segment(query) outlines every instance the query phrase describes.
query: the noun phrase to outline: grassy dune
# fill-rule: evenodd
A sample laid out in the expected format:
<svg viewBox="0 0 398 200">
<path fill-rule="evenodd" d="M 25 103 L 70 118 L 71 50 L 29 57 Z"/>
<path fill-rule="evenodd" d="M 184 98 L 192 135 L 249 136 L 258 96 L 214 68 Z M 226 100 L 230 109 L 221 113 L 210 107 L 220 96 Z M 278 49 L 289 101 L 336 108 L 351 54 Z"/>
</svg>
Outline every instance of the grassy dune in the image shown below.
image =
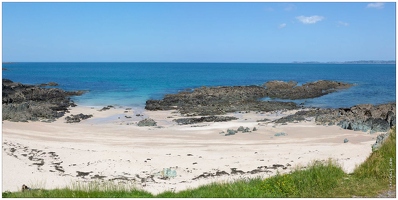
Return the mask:
<svg viewBox="0 0 398 200">
<path fill-rule="evenodd" d="M 378 151 L 373 152 L 364 163 L 357 167 L 352 174 L 347 174 L 342 170 L 340 166 L 331 160 L 325 163 L 316 161 L 310 164 L 304 169 L 297 168 L 288 174 L 282 175 L 278 175 L 265 179 L 256 178 L 236 181 L 232 183 L 215 183 L 188 190 L 177 192 L 166 192 L 156 195 L 141 190 L 137 190 L 131 187 L 113 185 L 109 183 L 93 183 L 89 185 L 74 185 L 70 188 L 50 190 L 43 190 L 24 192 L 2 192 L 2 198 L 12 197 L 10 198 L 21 197 L 27 198 L 36 197 L 52 197 L 75 198 L 85 197 L 98 198 L 133 197 L 149 198 L 153 197 L 160 198 L 180 198 L 178 197 L 193 198 L 210 197 L 214 198 L 221 197 L 226 198 L 231 197 L 235 198 L 254 197 L 258 198 L 265 197 L 376 197 L 380 194 L 389 191 L 395 191 L 396 185 L 396 130 L 394 126 L 388 138 Z"/>
</svg>

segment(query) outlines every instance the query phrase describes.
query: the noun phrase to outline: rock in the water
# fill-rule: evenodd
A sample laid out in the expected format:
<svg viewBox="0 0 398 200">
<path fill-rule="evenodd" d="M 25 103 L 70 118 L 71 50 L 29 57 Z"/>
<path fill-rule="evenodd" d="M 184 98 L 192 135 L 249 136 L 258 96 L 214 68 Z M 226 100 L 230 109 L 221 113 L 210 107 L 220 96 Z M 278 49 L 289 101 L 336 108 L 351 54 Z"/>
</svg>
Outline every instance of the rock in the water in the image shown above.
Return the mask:
<svg viewBox="0 0 398 200">
<path fill-rule="evenodd" d="M 168 94 L 161 100 L 148 100 L 144 109 L 151 110 L 171 110 L 175 109 L 179 110 L 181 114 L 206 115 L 216 115 L 245 110 L 246 111 L 270 111 L 287 109 L 289 110 L 298 108 L 297 104 L 290 102 L 262 101 L 259 99 L 266 97 L 289 99 L 301 99 L 318 97 L 342 89 L 350 88 L 352 84 L 333 81 L 320 80 L 312 83 L 307 83 L 301 86 L 296 86 L 298 82 L 290 82 L 272 81 L 268 82 L 263 86 L 259 86 L 205 87 L 198 88 L 192 91 L 185 91 L 175 94 Z"/>
<path fill-rule="evenodd" d="M 85 91 L 66 91 L 56 88 L 44 88 L 34 85 L 29 85 L 13 82 L 7 79 L 2 79 L 2 106 L 3 110 L 2 112 L 3 120 L 17 121 L 25 122 L 29 120 L 35 121 L 39 120 L 52 121 L 57 118 L 62 117 L 69 107 L 74 105 L 70 98 L 71 96 L 82 95 Z"/>
<path fill-rule="evenodd" d="M 157 126 L 157 121 L 156 123 L 153 119 L 149 118 L 146 118 L 146 119 L 139 121 L 137 125 L 141 127 L 144 126 Z"/>
<path fill-rule="evenodd" d="M 272 98 L 291 99 L 302 99 L 318 97 L 334 92 L 338 90 L 350 88 L 354 84 L 333 81 L 323 80 L 318 81 L 309 83 L 306 83 L 301 86 L 297 86 L 297 82 L 293 81 L 288 82 L 278 81 L 272 81 L 265 83 L 265 86 L 267 91 L 267 95 Z"/>
<path fill-rule="evenodd" d="M 292 102 L 277 102 L 261 101 L 260 99 L 267 96 L 265 88 L 260 86 L 236 86 L 228 87 L 224 87 L 204 87 L 198 88 L 192 91 L 185 91 L 175 94 L 168 94 L 161 100 L 148 100 L 146 103 L 145 109 L 150 110 L 170 110 L 177 109 L 181 114 L 200 115 L 216 115 L 245 110 L 246 111 L 268 111 L 286 109 L 294 109 L 298 106 Z"/>
<path fill-rule="evenodd" d="M 45 83 L 37 85 L 40 87 L 49 86 L 59 86 L 59 84 L 55 82 L 48 82 L 50 83 Z"/>
</svg>

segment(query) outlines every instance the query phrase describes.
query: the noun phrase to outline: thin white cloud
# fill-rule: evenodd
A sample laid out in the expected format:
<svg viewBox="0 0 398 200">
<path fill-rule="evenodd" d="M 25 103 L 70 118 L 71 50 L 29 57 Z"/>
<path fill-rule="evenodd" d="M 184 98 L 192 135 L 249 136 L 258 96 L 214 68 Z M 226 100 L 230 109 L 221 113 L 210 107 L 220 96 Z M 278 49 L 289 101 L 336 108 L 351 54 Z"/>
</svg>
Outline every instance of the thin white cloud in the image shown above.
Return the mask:
<svg viewBox="0 0 398 200">
<path fill-rule="evenodd" d="M 296 8 L 294 4 L 289 4 L 283 9 L 286 11 L 290 11 L 295 9 Z"/>
<path fill-rule="evenodd" d="M 308 16 L 310 17 L 303 16 L 299 16 L 295 18 L 297 19 L 304 24 L 314 24 L 318 22 L 323 20 L 324 18 L 323 16 L 313 15 L 315 16 Z"/>
<path fill-rule="evenodd" d="M 278 28 L 280 29 L 285 28 L 287 24 L 285 23 L 283 23 L 279 25 Z"/>
<path fill-rule="evenodd" d="M 341 26 L 349 26 L 349 23 L 340 21 L 338 21 L 338 25 Z"/>
<path fill-rule="evenodd" d="M 274 8 L 270 7 L 266 7 L 265 10 L 265 11 L 270 12 L 274 11 Z"/>
<path fill-rule="evenodd" d="M 384 3 L 378 3 L 380 2 L 376 3 L 369 3 L 367 6 L 367 8 L 373 8 L 380 9 L 384 8 Z"/>
</svg>

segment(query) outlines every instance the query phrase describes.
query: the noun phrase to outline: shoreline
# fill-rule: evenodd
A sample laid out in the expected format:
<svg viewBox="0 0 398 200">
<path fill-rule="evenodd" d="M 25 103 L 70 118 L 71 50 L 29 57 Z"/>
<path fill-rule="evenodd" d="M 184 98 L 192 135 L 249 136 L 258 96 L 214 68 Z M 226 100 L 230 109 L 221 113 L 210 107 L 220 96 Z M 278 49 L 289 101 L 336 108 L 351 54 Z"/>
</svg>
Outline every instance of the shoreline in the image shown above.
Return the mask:
<svg viewBox="0 0 398 200">
<path fill-rule="evenodd" d="M 76 181 L 85 182 L 94 180 L 115 181 L 134 184 L 139 188 L 155 194 L 169 190 L 179 191 L 216 181 L 230 181 L 236 179 L 261 176 L 266 178 L 273 175 L 277 172 L 286 173 L 298 166 L 305 166 L 315 160 L 335 159 L 341 165 L 345 172 L 349 173 L 369 156 L 372 150 L 371 146 L 375 141 L 378 133 L 373 134 L 343 129 L 337 126 L 328 126 L 316 125 L 314 120 L 283 125 L 256 121 L 266 118 L 274 120 L 297 111 L 271 112 L 230 113 L 221 116 L 234 116 L 239 119 L 226 122 L 206 122 L 188 125 L 179 125 L 171 120 L 184 117 L 172 110 L 166 111 L 140 111 L 135 108 L 128 110 L 124 107 L 118 107 L 99 112 L 96 107 L 78 106 L 70 109 L 69 113 L 52 123 L 36 122 L 17 122 L 3 121 L 3 191 L 18 191 L 23 184 L 38 184 L 39 188 L 50 189 L 69 186 Z M 93 114 L 93 117 L 75 124 L 65 123 L 65 116 L 78 113 Z M 234 135 L 225 136 L 219 132 L 235 129 L 241 126 L 248 127 L 252 130 L 255 126 L 258 130 L 247 133 L 238 132 Z M 149 116 L 157 122 L 157 127 L 140 127 L 135 123 Z M 164 169 L 175 170 L 177 177 L 163 180 L 161 174 Z M 204 178 L 202 175 L 218 173 L 225 172 L 230 174 Z M 286 136 L 275 136 L 275 133 L 285 132 Z M 245 172 L 235 174 L 231 168 Z M 279 167 L 272 169 L 274 165 L 284 165 Z M 348 137 L 349 143 L 342 142 Z"/>
</svg>

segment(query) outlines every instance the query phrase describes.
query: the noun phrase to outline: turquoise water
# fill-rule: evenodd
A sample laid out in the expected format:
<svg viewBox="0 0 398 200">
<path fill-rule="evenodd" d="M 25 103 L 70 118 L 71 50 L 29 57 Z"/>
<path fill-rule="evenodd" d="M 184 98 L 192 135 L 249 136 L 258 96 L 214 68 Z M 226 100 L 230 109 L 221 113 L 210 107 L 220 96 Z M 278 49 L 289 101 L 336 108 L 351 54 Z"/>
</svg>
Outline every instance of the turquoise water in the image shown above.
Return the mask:
<svg viewBox="0 0 398 200">
<path fill-rule="evenodd" d="M 67 90 L 88 90 L 89 92 L 79 97 L 73 98 L 78 105 L 91 106 L 118 105 L 123 106 L 144 107 L 147 99 L 161 99 L 164 94 L 177 92 L 189 88 L 195 88 L 204 86 L 260 85 L 271 80 L 280 80 L 284 81 L 295 80 L 300 84 L 318 80 L 331 80 L 342 81 L 355 84 L 353 88 L 313 99 L 300 100 L 294 101 L 300 103 L 304 102 L 306 106 L 327 107 L 337 108 L 351 106 L 364 103 L 377 104 L 396 101 L 396 66 L 387 64 L 298 64 L 246 63 L 11 63 L 2 66 L 8 69 L 3 71 L 3 77 L 18 82 L 29 84 L 35 84 L 53 81 L 59 83 L 61 88 Z"/>
</svg>

